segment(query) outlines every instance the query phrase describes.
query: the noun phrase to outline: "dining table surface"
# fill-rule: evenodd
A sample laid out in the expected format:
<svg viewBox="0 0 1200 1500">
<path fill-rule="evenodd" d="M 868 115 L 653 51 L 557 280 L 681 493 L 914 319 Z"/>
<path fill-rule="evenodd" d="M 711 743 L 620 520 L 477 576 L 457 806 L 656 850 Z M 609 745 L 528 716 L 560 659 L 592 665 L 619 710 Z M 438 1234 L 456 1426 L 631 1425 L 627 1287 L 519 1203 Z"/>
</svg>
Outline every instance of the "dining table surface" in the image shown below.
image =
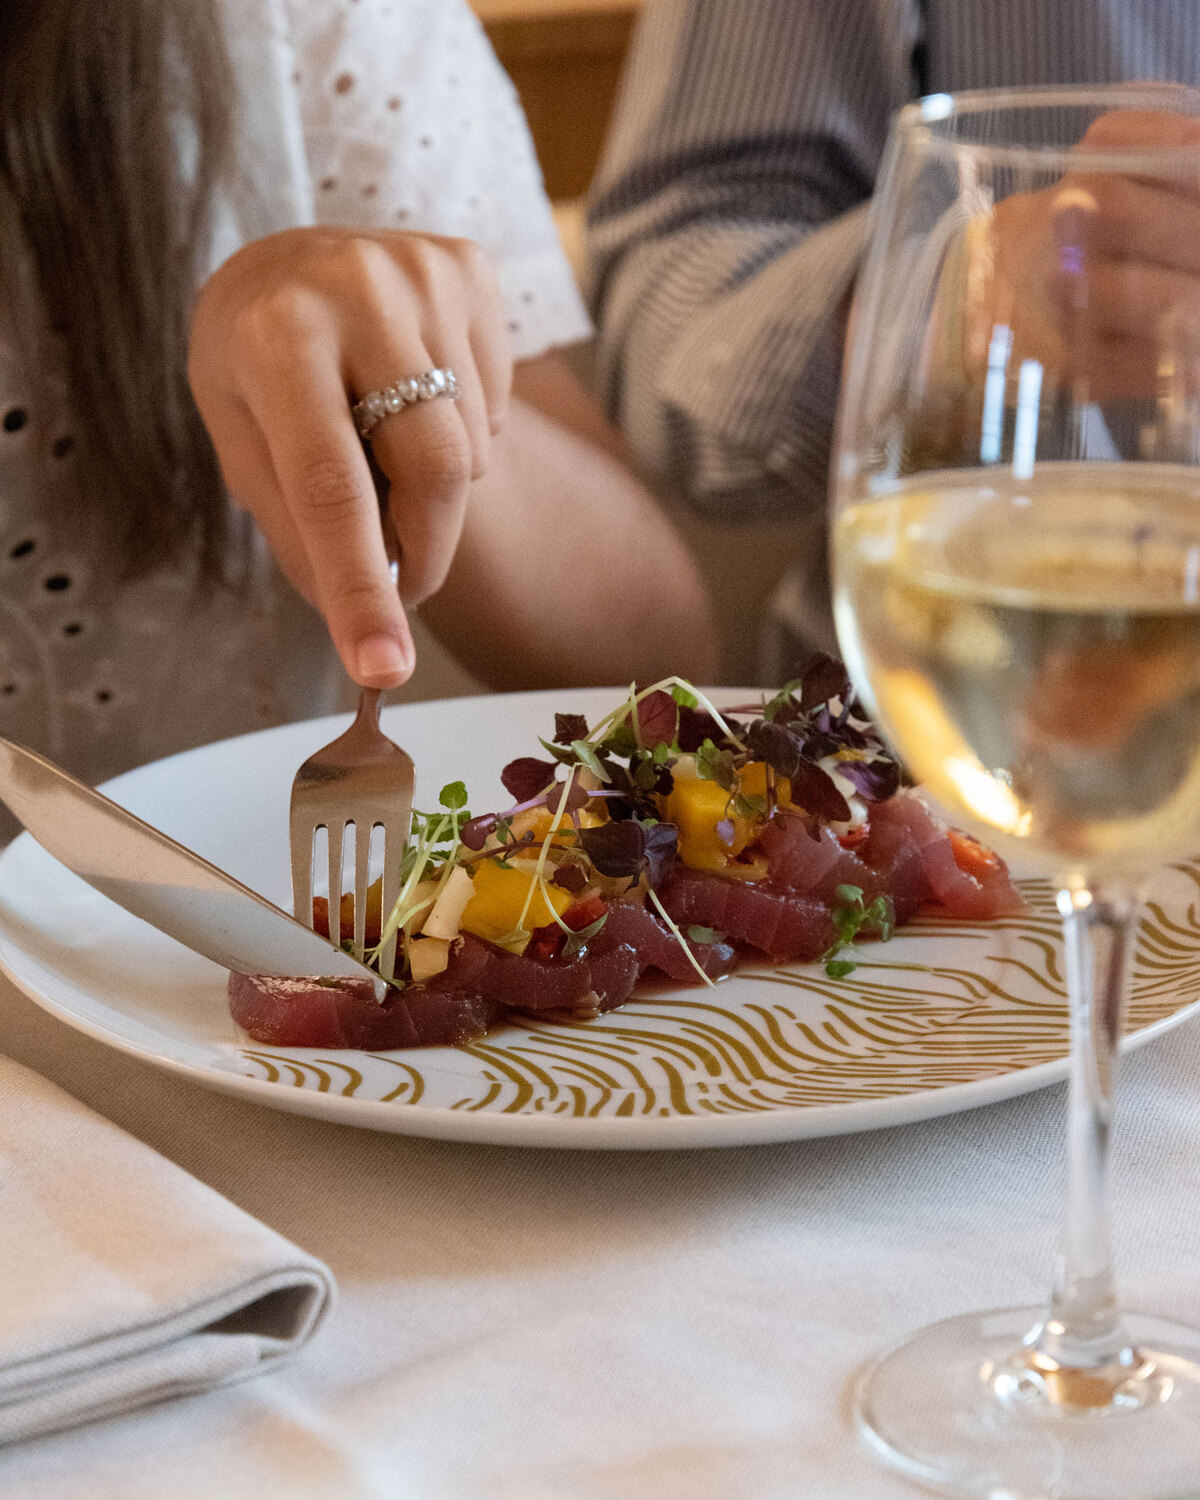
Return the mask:
<svg viewBox="0 0 1200 1500">
<path fill-rule="evenodd" d="M 1035 1303 L 1048 1287 L 1061 1185 L 1065 1093 L 1061 1086 L 907 1127 L 766 1146 L 654 1153 L 504 1149 L 382 1134 L 289 1114 L 206 1090 L 71 1030 L 0 978 L 0 1052 L 34 1069 L 329 1265 L 341 1289 L 332 1317 L 297 1356 L 253 1380 L 0 1449 L 0 1495 L 9 1500 L 545 1500 L 899 1500 L 919 1492 L 877 1464 L 855 1437 L 850 1398 L 856 1373 L 873 1353 L 925 1322 L 976 1308 Z M 1118 1263 L 1127 1304 L 1200 1323 L 1200 1028 L 1193 1019 L 1130 1056 L 1124 1068 L 1114 1177 Z"/>
</svg>

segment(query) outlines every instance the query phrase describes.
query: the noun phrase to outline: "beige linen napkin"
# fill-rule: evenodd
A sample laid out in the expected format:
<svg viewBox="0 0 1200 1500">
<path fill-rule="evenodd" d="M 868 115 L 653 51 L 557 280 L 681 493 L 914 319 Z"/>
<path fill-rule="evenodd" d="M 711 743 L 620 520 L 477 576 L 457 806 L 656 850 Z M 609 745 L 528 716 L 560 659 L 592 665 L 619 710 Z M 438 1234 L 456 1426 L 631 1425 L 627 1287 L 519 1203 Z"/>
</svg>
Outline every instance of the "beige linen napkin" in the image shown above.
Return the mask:
<svg viewBox="0 0 1200 1500">
<path fill-rule="evenodd" d="M 0 1056 L 0 1443 L 49 1432 L 246 1376 L 268 1367 L 307 1340 L 331 1304 L 335 1287 L 329 1270 L 216 1193 L 37 1075 Z"/>
</svg>

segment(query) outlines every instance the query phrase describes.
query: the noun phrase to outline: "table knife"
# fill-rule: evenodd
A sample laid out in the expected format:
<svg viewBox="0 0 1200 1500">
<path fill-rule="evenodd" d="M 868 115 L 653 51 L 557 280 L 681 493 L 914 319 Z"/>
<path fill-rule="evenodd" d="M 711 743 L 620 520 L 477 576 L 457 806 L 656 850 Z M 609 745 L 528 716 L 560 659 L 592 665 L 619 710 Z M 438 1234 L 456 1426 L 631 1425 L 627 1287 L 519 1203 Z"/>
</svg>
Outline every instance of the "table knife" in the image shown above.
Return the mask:
<svg viewBox="0 0 1200 1500">
<path fill-rule="evenodd" d="M 347 953 L 205 859 L 33 751 L 0 736 L 0 797 L 35 840 L 71 871 L 127 911 L 223 967 L 244 974 L 369 978 L 375 998 L 382 999 L 387 989 L 380 977 Z"/>
</svg>

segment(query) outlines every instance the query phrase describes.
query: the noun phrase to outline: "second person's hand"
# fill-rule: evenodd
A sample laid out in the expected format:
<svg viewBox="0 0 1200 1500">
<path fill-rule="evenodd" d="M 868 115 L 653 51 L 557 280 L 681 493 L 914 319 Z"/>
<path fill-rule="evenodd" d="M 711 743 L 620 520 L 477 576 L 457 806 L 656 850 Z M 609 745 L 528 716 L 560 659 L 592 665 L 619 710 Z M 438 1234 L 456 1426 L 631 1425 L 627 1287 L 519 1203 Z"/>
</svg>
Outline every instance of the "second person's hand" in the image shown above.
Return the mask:
<svg viewBox="0 0 1200 1500">
<path fill-rule="evenodd" d="M 347 672 L 361 684 L 388 688 L 406 680 L 413 670 L 413 645 L 403 606 L 417 604 L 441 587 L 457 548 L 470 484 L 487 469 L 491 439 L 504 419 L 512 369 L 495 278 L 485 254 L 468 241 L 413 234 L 312 228 L 286 231 L 249 244 L 224 263 L 202 288 L 192 321 L 188 377 L 231 493 L 255 518 L 290 582 L 323 613 Z M 399 598 L 392 584 L 375 486 L 351 413 L 352 403 L 390 383 L 437 368 L 453 369 L 460 398 L 422 401 L 382 420 L 370 437 L 375 460 L 390 483 L 389 515 L 400 551 Z"/>
</svg>

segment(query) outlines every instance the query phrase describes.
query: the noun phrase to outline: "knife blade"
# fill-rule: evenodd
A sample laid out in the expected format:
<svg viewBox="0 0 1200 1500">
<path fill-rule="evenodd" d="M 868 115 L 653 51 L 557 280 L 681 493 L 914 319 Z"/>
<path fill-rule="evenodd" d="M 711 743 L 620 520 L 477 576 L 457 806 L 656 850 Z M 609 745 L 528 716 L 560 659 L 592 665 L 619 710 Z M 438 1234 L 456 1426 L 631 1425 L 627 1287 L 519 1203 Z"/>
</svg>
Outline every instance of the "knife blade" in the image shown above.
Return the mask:
<svg viewBox="0 0 1200 1500">
<path fill-rule="evenodd" d="M 224 968 L 244 974 L 368 978 L 377 1000 L 388 991 L 380 977 L 347 953 L 205 859 L 33 751 L 0 736 L 0 797 L 31 835 L 51 855 L 116 904 Z"/>
</svg>

